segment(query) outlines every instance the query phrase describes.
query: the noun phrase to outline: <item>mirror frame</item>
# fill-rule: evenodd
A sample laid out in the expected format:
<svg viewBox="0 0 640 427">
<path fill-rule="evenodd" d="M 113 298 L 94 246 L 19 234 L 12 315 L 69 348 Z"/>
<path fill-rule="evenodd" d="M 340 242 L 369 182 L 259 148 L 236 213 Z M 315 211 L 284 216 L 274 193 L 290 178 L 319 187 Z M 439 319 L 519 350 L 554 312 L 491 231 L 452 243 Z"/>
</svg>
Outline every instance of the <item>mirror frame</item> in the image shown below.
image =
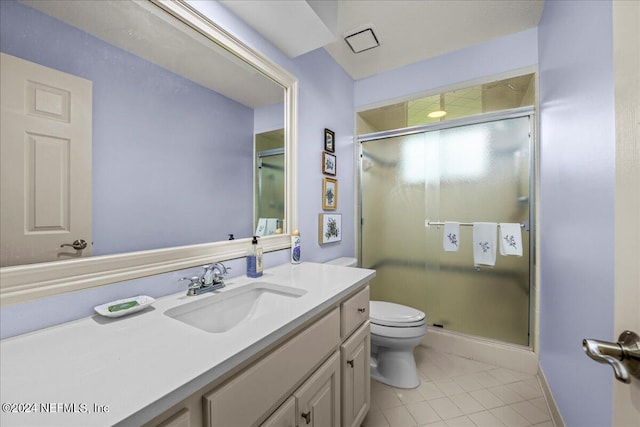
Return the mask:
<svg viewBox="0 0 640 427">
<path fill-rule="evenodd" d="M 101 256 L 0 268 L 0 305 L 5 306 L 50 296 L 168 272 L 245 256 L 250 237 L 236 240 Z M 285 92 L 285 159 L 286 163 L 285 182 L 285 234 L 266 236 L 261 239 L 265 253 L 290 248 L 290 233 L 297 228 L 296 180 L 297 124 L 297 79 L 280 66 L 246 45 L 182 0 L 146 0 L 173 16 L 238 57 L 281 86 Z"/>
</svg>

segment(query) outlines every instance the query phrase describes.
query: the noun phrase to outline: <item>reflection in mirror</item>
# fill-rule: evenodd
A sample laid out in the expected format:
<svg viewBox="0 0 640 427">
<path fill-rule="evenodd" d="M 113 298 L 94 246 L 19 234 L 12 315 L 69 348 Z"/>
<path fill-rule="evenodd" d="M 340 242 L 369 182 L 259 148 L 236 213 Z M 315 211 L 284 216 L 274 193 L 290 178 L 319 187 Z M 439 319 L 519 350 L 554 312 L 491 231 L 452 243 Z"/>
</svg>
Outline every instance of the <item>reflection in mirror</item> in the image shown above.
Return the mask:
<svg viewBox="0 0 640 427">
<path fill-rule="evenodd" d="M 256 134 L 255 144 L 256 148 L 255 195 L 256 219 L 255 230 L 255 235 L 263 236 L 283 233 L 283 224 L 281 218 L 284 218 L 284 190 L 285 166 L 284 145 L 284 128 L 272 131 Z"/>
<path fill-rule="evenodd" d="M 281 176 L 270 181 L 280 189 L 257 186 L 263 204 L 276 210 L 254 212 L 254 139 L 259 140 L 254 129 L 277 130 L 285 141 L 282 127 L 285 106 L 283 87 L 151 3 L 123 1 L 1 1 L 0 50 L 2 54 L 2 164 L 1 237 L 2 267 L 187 245 L 225 240 L 231 232 L 237 239 L 252 236 L 260 217 L 284 220 L 284 161 L 280 161 Z M 88 241 L 87 249 L 78 250 L 68 245 L 77 240 Z M 270 124 L 274 109 L 280 113 Z M 266 181 L 272 178 L 256 176 L 256 180 Z"/>
</svg>

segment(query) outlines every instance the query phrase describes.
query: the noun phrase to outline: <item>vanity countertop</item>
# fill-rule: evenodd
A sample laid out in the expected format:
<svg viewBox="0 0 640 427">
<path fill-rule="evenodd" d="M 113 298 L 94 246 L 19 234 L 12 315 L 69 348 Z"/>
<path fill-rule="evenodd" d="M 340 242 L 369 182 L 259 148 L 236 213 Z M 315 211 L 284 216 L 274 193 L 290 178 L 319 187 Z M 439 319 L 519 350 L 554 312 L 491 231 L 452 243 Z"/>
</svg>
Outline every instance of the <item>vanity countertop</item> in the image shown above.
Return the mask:
<svg viewBox="0 0 640 427">
<path fill-rule="evenodd" d="M 197 391 L 337 302 L 375 276 L 374 270 L 341 267 L 327 264 L 303 263 L 296 265 L 286 264 L 266 270 L 258 280 L 242 277 L 228 279 L 223 292 L 258 281 L 304 289 L 307 293 L 293 300 L 286 309 L 270 313 L 255 321 L 243 323 L 225 333 L 209 333 L 164 315 L 168 309 L 202 298 L 216 298 L 217 292 L 189 297 L 182 293 L 159 298 L 152 306 L 132 315 L 111 319 L 97 315 L 0 341 L 1 393 L 2 407 L 0 425 L 112 425 L 117 424 L 140 425 Z"/>
</svg>

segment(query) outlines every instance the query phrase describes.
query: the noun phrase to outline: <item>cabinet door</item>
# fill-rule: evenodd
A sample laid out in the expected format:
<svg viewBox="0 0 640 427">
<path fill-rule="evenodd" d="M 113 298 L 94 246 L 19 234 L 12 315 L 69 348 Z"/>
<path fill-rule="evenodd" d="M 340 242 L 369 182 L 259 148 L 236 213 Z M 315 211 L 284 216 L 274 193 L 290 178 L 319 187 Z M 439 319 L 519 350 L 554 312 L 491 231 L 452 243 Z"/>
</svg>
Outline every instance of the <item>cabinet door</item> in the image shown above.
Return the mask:
<svg viewBox="0 0 640 427">
<path fill-rule="evenodd" d="M 173 416 L 158 425 L 158 427 L 191 427 L 189 410 L 185 408 L 177 413 Z"/>
<path fill-rule="evenodd" d="M 294 397 L 291 397 L 280 406 L 260 427 L 296 427 L 296 402 Z"/>
<path fill-rule="evenodd" d="M 298 425 L 304 427 L 340 427 L 340 360 L 339 353 L 335 352 L 294 394 L 296 400 Z"/>
<path fill-rule="evenodd" d="M 370 340 L 369 321 L 366 321 L 341 347 L 341 356 L 342 374 L 341 389 L 342 399 L 341 403 L 342 411 L 342 426 L 347 427 L 352 426 L 356 427 L 360 425 L 364 419 L 370 407 Z"/>
</svg>

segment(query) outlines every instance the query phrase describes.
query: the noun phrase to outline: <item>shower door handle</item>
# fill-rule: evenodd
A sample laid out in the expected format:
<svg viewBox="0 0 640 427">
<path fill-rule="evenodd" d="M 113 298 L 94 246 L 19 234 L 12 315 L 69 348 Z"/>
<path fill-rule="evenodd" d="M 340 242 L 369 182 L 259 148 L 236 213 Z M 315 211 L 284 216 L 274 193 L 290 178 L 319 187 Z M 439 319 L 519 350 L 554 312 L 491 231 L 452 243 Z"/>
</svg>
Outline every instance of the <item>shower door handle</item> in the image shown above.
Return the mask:
<svg viewBox="0 0 640 427">
<path fill-rule="evenodd" d="M 583 339 L 583 349 L 588 356 L 599 363 L 606 363 L 612 366 L 616 379 L 627 384 L 631 382 L 630 375 L 640 379 L 640 335 L 628 330 L 622 333 L 616 343 L 602 341 L 591 339 Z"/>
</svg>

